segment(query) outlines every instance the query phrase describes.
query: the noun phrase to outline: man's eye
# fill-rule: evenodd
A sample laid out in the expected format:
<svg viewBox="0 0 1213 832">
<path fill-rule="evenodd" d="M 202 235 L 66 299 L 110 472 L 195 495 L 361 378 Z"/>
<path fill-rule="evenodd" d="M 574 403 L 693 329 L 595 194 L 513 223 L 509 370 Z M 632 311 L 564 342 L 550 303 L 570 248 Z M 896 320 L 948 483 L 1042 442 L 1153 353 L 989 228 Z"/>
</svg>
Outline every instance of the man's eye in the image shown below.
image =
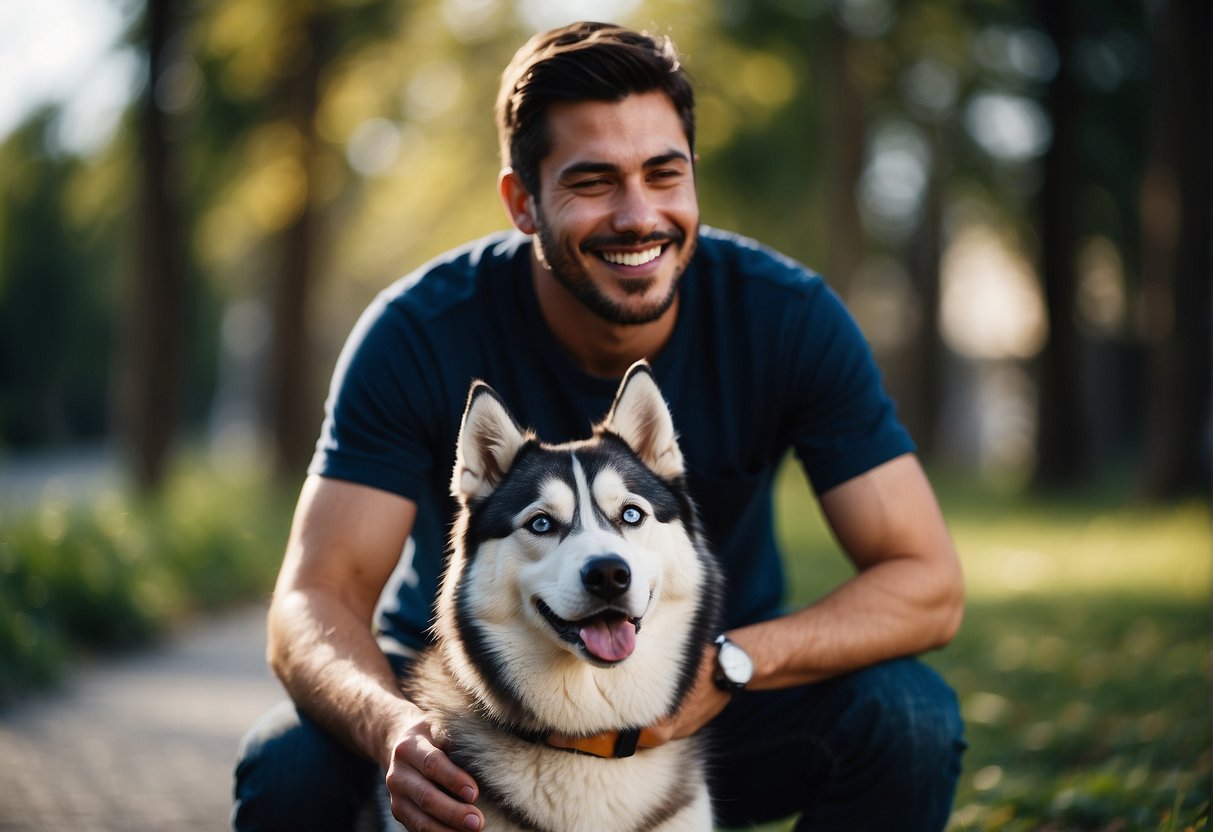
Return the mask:
<svg viewBox="0 0 1213 832">
<path fill-rule="evenodd" d="M 621 517 L 624 523 L 628 525 L 638 525 L 644 520 L 644 514 L 640 509 L 634 506 L 628 506 L 623 511 Z"/>
<path fill-rule="evenodd" d="M 552 530 L 553 526 L 552 520 L 546 515 L 540 514 L 532 519 L 526 526 L 534 533 L 540 535 L 545 534 Z"/>
</svg>

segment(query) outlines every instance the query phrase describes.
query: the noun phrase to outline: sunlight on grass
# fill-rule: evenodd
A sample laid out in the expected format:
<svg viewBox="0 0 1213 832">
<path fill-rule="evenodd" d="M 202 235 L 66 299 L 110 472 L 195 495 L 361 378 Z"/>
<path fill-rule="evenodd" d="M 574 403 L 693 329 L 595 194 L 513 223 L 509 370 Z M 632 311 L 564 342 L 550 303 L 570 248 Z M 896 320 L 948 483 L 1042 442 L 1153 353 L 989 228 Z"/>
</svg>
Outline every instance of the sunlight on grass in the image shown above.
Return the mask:
<svg viewBox="0 0 1213 832">
<path fill-rule="evenodd" d="M 1209 508 L 1204 504 L 1194 502 L 1179 506 L 1151 510 L 1104 508 L 1089 518 L 1071 514 L 1048 515 L 1038 508 L 1030 516 L 1013 509 L 1006 518 L 967 518 L 961 513 L 951 514 L 950 523 L 965 569 L 969 598 L 1002 598 L 1019 595 L 1054 596 L 1085 592 L 1115 592 L 1150 593 L 1190 601 L 1208 599 L 1210 584 Z"/>
<path fill-rule="evenodd" d="M 970 744 L 949 830 L 1206 829 L 1210 797 L 1210 512 L 1208 502 L 1197 500 L 1166 507 L 1126 508 L 1119 499 L 1094 494 L 1005 496 L 942 478 L 936 487 L 965 569 L 968 596 L 965 623 L 953 645 L 926 658 L 950 681 L 960 697 Z M 779 531 L 788 558 L 789 590 L 794 605 L 818 598 L 852 573 L 824 525 L 797 465 L 783 471 L 778 498 Z M 766 832 L 791 828 L 787 824 L 762 828 Z"/>
</svg>

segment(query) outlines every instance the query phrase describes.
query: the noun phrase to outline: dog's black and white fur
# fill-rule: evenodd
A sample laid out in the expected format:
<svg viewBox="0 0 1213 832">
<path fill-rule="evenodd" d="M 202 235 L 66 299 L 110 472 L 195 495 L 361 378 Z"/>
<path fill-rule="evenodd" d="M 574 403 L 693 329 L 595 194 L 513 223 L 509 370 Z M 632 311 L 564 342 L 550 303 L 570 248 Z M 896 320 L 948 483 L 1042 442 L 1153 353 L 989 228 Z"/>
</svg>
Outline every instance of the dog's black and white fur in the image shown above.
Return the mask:
<svg viewBox="0 0 1213 832">
<path fill-rule="evenodd" d="M 639 362 L 624 377 L 609 415 L 588 440 L 549 446 L 518 425 L 496 393 L 481 381 L 471 386 L 460 433 L 451 490 L 461 506 L 436 609 L 434 646 L 417 661 L 404 686 L 407 695 L 435 717 L 435 732 L 449 741 L 449 756 L 477 779 L 487 829 L 538 832 L 703 832 L 713 827 L 699 740 L 681 739 L 622 758 L 603 758 L 551 747 L 542 740 L 552 732 L 583 737 L 650 726 L 675 711 L 693 684 L 703 652 L 715 633 L 721 588 L 720 570 L 702 541 L 691 500 L 684 489 L 684 465 L 669 410 L 646 364 Z"/>
</svg>

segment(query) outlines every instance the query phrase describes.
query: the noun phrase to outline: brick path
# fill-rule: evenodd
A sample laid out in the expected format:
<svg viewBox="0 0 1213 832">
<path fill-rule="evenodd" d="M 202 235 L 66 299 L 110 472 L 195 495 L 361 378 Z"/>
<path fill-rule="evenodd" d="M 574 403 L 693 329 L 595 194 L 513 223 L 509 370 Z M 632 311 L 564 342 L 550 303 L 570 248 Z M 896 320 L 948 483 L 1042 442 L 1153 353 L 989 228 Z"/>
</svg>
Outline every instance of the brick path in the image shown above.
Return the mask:
<svg viewBox="0 0 1213 832">
<path fill-rule="evenodd" d="M 284 695 L 264 663 L 264 609 L 258 607 L 195 625 L 153 650 L 77 669 L 60 690 L 28 700 L 0 713 L 0 832 L 55 830 L 89 830 L 93 832 L 197 832 L 228 829 L 232 763 L 240 736 L 259 714 Z"/>
</svg>

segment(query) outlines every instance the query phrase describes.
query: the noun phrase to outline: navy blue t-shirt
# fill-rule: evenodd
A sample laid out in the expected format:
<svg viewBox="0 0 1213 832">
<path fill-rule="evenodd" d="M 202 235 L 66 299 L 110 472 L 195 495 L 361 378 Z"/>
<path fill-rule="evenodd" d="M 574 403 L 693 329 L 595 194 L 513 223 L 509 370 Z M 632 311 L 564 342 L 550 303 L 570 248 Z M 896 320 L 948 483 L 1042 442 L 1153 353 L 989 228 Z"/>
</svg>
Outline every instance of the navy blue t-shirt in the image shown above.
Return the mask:
<svg viewBox="0 0 1213 832">
<path fill-rule="evenodd" d="M 816 492 L 822 492 L 914 448 L 883 388 L 869 348 L 858 327 L 823 280 L 799 264 L 748 239 L 704 227 L 694 256 L 681 280 L 677 323 L 668 344 L 649 361 L 673 416 L 702 524 L 727 573 L 726 627 L 734 627 L 775 616 L 783 600 L 784 578 L 773 526 L 772 482 L 781 460 L 794 448 Z M 387 637 L 411 647 L 424 646 L 455 503 L 448 493 L 456 440 L 470 382 L 479 377 L 494 387 L 519 421 L 550 443 L 584 438 L 609 409 L 619 380 L 593 377 L 580 370 L 558 344 L 542 318 L 530 274 L 530 238 L 514 231 L 494 234 L 429 263 L 382 292 L 358 321 L 338 361 L 311 473 L 355 482 L 402 495 L 418 505 L 410 579 L 400 585 L 397 604 L 386 604 L 378 626 Z"/>
</svg>

